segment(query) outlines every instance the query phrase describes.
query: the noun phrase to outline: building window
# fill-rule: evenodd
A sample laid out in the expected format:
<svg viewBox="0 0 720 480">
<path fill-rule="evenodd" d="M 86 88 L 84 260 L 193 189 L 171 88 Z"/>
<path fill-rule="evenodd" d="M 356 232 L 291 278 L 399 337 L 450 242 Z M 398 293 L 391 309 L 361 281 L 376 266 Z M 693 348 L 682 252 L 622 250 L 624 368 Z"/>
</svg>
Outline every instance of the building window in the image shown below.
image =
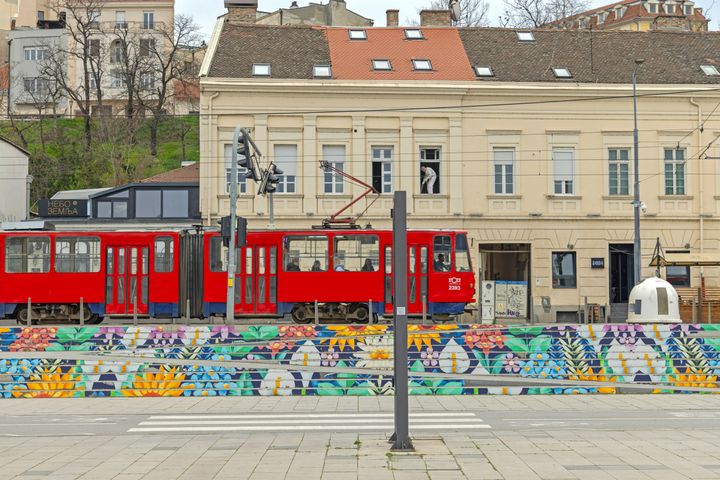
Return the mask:
<svg viewBox="0 0 720 480">
<path fill-rule="evenodd" d="M 123 11 L 116 11 L 115 14 L 116 19 L 115 20 L 115 28 L 122 29 L 126 29 L 128 25 L 127 24 L 125 17 L 125 12 Z"/>
<path fill-rule="evenodd" d="M 431 71 L 433 70 L 431 61 L 427 59 L 414 59 L 412 60 L 413 68 L 414 70 L 419 71 Z"/>
<path fill-rule="evenodd" d="M 666 148 L 664 152 L 665 178 L 665 195 L 686 195 L 685 182 L 685 149 L 676 149 Z"/>
<path fill-rule="evenodd" d="M 55 271 L 59 273 L 96 273 L 100 271 L 101 259 L 100 238 L 90 237 L 62 237 L 55 240 Z"/>
<path fill-rule="evenodd" d="M 123 45 L 118 39 L 117 41 L 113 42 L 111 47 L 112 51 L 111 60 L 112 63 L 124 63 L 125 57 L 125 53 Z"/>
<path fill-rule="evenodd" d="M 690 287 L 691 285 L 690 266 L 666 266 L 666 279 L 669 283 L 675 287 Z"/>
<path fill-rule="evenodd" d="M 47 60 L 50 55 L 50 50 L 46 47 L 25 47 L 24 50 L 24 59 L 27 61 L 40 61 Z"/>
<path fill-rule="evenodd" d="M 45 94 L 49 92 L 49 83 L 47 79 L 43 78 L 34 78 L 24 78 L 24 88 L 26 92 L 33 94 Z"/>
<path fill-rule="evenodd" d="M 710 76 L 720 76 L 720 72 L 716 66 L 712 65 L 701 65 L 701 68 L 705 75 Z"/>
<path fill-rule="evenodd" d="M 424 37 L 422 31 L 418 29 L 405 29 L 405 38 L 409 40 L 415 40 L 424 39 Z"/>
<path fill-rule="evenodd" d="M 576 262 L 576 252 L 554 252 L 552 255 L 553 288 L 577 288 Z"/>
<path fill-rule="evenodd" d="M 113 88 L 126 88 L 127 84 L 126 82 L 126 78 L 122 71 L 118 70 L 114 70 L 110 72 L 110 86 Z"/>
<path fill-rule="evenodd" d="M 608 150 L 609 158 L 609 195 L 629 195 L 629 162 L 630 150 L 626 148 L 613 148 Z"/>
<path fill-rule="evenodd" d="M 391 60 L 381 59 L 374 59 L 372 60 L 373 70 L 378 71 L 392 71 L 392 65 L 390 61 Z"/>
<path fill-rule="evenodd" d="M 292 194 L 297 193 L 296 181 L 297 177 L 298 149 L 297 145 L 274 145 L 274 155 L 275 159 L 274 163 L 283 171 L 283 175 L 279 176 L 276 193 L 281 194 Z"/>
<path fill-rule="evenodd" d="M 155 28 L 154 17 L 154 12 L 152 11 L 144 11 L 143 14 L 143 29 L 153 29 Z"/>
<path fill-rule="evenodd" d="M 393 192 L 393 183 L 392 179 L 393 173 L 393 147 L 372 147 L 372 185 L 375 190 L 382 194 L 389 194 Z"/>
<path fill-rule="evenodd" d="M 367 32 L 364 30 L 357 29 L 352 29 L 350 30 L 349 31 L 349 38 L 352 40 L 366 40 L 367 38 Z"/>
<path fill-rule="evenodd" d="M 94 58 L 96 58 L 100 56 L 100 40 L 98 39 L 91 39 L 89 42 L 88 47 L 89 55 Z"/>
<path fill-rule="evenodd" d="M 667 14 L 673 14 L 675 13 L 675 9 L 674 5 L 667 4 L 666 6 L 665 4 L 665 9 Z"/>
<path fill-rule="evenodd" d="M 552 154 L 553 156 L 553 168 L 554 190 L 554 195 L 571 195 L 575 194 L 574 183 L 574 169 L 575 151 L 571 148 L 553 148 Z"/>
<path fill-rule="evenodd" d="M 327 236 L 314 235 L 312 236 L 293 236 L 285 237 L 283 242 L 284 246 L 284 257 L 283 261 L 286 272 L 320 272 L 327 271 L 328 267 L 329 245 Z"/>
<path fill-rule="evenodd" d="M 420 182 L 420 192 L 427 194 L 440 194 L 442 189 L 440 183 L 440 173 L 441 149 L 436 147 L 424 148 L 420 149 L 420 167 L 421 173 Z"/>
<path fill-rule="evenodd" d="M 100 11 L 96 10 L 89 10 L 88 13 L 88 28 L 98 29 L 100 25 L 99 26 L 100 20 L 100 15 L 101 17 Z"/>
<path fill-rule="evenodd" d="M 316 78 L 332 78 L 332 71 L 330 65 L 315 65 L 313 68 L 313 76 Z"/>
<path fill-rule="evenodd" d="M 495 148 L 493 151 L 494 175 L 494 194 L 514 194 L 514 172 L 515 152 L 515 148 Z"/>
<path fill-rule="evenodd" d="M 269 64 L 253 64 L 252 69 L 252 75 L 255 76 L 271 76 L 271 65 Z"/>
<path fill-rule="evenodd" d="M 649 9 L 649 13 L 655 14 L 656 12 L 657 14 L 657 5 L 653 3 L 649 3 L 648 5 Z"/>
<path fill-rule="evenodd" d="M 37 19 L 40 23 L 41 22 L 45 20 L 45 12 L 41 10 L 38 10 L 37 13 Z"/>
<path fill-rule="evenodd" d="M 149 90 L 155 88 L 155 78 L 154 74 L 150 73 L 142 73 L 140 77 L 140 85 L 141 89 Z"/>
<path fill-rule="evenodd" d="M 154 256 L 154 270 L 158 273 L 169 273 L 174 271 L 174 242 L 172 237 L 159 237 L 155 239 Z"/>
<path fill-rule="evenodd" d="M 572 73 L 571 72 L 568 68 L 563 67 L 559 67 L 557 68 L 553 68 L 553 72 L 556 78 L 563 79 L 569 79 L 573 77 Z"/>
<path fill-rule="evenodd" d="M 162 218 L 162 194 L 161 190 L 137 190 L 135 193 L 135 202 L 136 218 Z"/>
<path fill-rule="evenodd" d="M 491 67 L 485 66 L 476 66 L 475 68 L 475 72 L 477 77 L 494 77 L 494 73 Z"/>
<path fill-rule="evenodd" d="M 323 151 L 323 159 L 338 170 L 344 171 L 345 155 L 345 146 L 329 145 L 324 145 L 322 149 Z M 342 176 L 331 172 L 324 172 L 324 194 L 340 194 L 344 193 L 344 181 Z"/>
<path fill-rule="evenodd" d="M 225 164 L 225 189 L 226 193 L 229 193 L 232 180 L 232 157 L 233 145 L 229 144 L 224 146 Z M 238 176 L 237 181 L 239 194 L 247 194 L 247 182 L 246 175 L 248 172 L 247 168 L 238 167 Z"/>
<path fill-rule="evenodd" d="M 6 239 L 5 248 L 5 273 L 48 273 L 50 270 L 50 242 L 49 238 L 43 237 L 12 237 Z"/>
<path fill-rule="evenodd" d="M 520 42 L 534 42 L 535 38 L 533 32 L 525 31 L 520 31 L 516 32 L 517 37 Z"/>
<path fill-rule="evenodd" d="M 685 5 L 685 15 L 689 16 L 693 15 L 694 12 L 693 7 L 692 5 Z"/>
<path fill-rule="evenodd" d="M 144 57 L 150 56 L 155 51 L 156 47 L 156 39 L 141 38 L 139 42 L 139 56 Z"/>
</svg>

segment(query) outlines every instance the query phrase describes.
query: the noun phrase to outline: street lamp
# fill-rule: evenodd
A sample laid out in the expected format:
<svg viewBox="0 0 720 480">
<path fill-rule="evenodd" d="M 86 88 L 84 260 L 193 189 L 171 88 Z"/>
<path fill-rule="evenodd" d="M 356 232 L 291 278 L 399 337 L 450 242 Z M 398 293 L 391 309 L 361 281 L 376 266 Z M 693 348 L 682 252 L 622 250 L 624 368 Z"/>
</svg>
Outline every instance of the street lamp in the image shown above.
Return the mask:
<svg viewBox="0 0 720 480">
<path fill-rule="evenodd" d="M 31 188 L 34 178 L 32 175 L 27 175 L 26 178 L 26 216 L 25 220 L 31 220 Z"/>
<path fill-rule="evenodd" d="M 642 204 L 640 200 L 640 194 L 639 189 L 640 185 L 639 174 L 639 140 L 638 125 L 637 102 L 637 71 L 640 65 L 644 63 L 644 59 L 635 59 L 632 75 L 634 112 L 634 200 L 633 204 L 634 208 L 634 285 L 640 284 L 641 275 L 641 249 L 640 226 L 640 211 Z"/>
</svg>

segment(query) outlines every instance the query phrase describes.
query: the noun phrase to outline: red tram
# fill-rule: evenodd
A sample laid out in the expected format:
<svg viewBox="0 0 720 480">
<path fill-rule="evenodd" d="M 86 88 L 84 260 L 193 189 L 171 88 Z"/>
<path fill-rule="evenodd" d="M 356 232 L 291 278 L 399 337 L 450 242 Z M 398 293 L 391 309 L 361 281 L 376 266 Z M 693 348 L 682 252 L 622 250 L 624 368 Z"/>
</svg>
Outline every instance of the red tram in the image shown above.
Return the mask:
<svg viewBox="0 0 720 480">
<path fill-rule="evenodd" d="M 0 316 L 27 322 L 28 305 L 32 305 L 32 320 L 79 320 L 81 316 L 89 323 L 99 323 L 107 316 L 139 315 L 153 318 L 186 316 L 205 317 L 226 315 L 227 269 L 227 250 L 218 231 L 183 231 L 103 232 L 10 231 L 0 232 Z M 295 322 L 304 323 L 314 320 L 316 304 L 321 319 L 341 319 L 361 323 L 392 312 L 392 235 L 389 230 L 362 230 L 255 231 L 248 234 L 247 246 L 237 250 L 238 265 L 235 283 L 235 314 L 239 317 L 279 317 L 290 314 Z M 466 233 L 439 231 L 410 231 L 408 235 L 408 314 L 418 316 L 425 312 L 435 320 L 445 320 L 462 313 L 475 296 L 475 283 Z"/>
</svg>

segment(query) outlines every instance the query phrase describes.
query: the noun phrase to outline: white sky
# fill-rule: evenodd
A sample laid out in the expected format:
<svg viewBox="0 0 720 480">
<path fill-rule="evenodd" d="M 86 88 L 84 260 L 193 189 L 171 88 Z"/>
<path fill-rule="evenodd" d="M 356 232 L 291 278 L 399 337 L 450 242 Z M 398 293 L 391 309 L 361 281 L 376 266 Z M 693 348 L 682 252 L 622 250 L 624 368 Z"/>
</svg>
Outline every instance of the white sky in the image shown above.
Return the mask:
<svg viewBox="0 0 720 480">
<path fill-rule="evenodd" d="M 401 24 L 407 19 L 417 15 L 417 11 L 428 4 L 429 0 L 346 0 L 348 8 L 366 17 L 373 18 L 376 26 L 385 26 L 385 11 L 390 8 L 400 9 Z M 225 13 L 224 0 L 176 0 L 176 12 L 193 16 L 196 22 L 201 26 L 204 33 L 209 37 L 217 17 Z M 720 15 L 720 2 L 716 5 L 715 0 L 695 0 L 698 6 L 705 8 L 706 14 L 715 21 Z M 263 11 L 273 11 L 281 7 L 288 8 L 292 0 L 259 0 L 259 9 Z M 497 19 L 503 12 L 503 0 L 489 0 L 491 5 L 490 18 L 492 23 L 497 23 Z M 612 3 L 613 0 L 592 0 L 593 6 L 600 6 Z M 299 0 L 299 6 L 308 5 L 309 0 Z M 717 23 L 713 21 L 711 28 L 716 29 Z M 323 4 L 328 0 L 322 0 Z"/>
</svg>

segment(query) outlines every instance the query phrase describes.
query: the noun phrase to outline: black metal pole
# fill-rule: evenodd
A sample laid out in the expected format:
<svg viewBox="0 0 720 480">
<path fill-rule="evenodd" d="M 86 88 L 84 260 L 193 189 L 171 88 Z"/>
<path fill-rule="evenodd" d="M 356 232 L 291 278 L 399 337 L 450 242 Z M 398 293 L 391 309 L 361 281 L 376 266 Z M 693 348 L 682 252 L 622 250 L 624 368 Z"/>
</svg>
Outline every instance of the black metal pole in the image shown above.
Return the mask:
<svg viewBox="0 0 720 480">
<path fill-rule="evenodd" d="M 394 195 L 393 224 L 393 256 L 394 290 L 393 300 L 394 308 L 394 362 L 395 396 L 395 430 L 392 451 L 409 451 L 414 450 L 409 434 L 408 375 L 408 353 L 407 340 L 408 336 L 407 301 L 407 206 L 406 191 L 397 191 Z"/>
</svg>

